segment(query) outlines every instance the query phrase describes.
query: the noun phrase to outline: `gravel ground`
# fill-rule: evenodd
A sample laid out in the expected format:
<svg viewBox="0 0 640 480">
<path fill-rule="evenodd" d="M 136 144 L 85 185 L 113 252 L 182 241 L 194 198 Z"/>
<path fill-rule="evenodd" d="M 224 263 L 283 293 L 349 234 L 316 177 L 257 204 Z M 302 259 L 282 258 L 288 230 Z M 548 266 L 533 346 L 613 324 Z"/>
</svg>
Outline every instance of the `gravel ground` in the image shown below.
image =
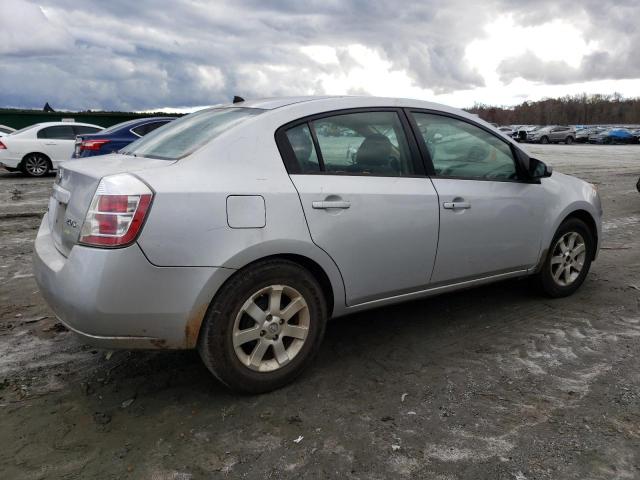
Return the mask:
<svg viewBox="0 0 640 480">
<path fill-rule="evenodd" d="M 273 393 L 256 397 L 231 395 L 210 376 L 194 352 L 106 352 L 85 346 L 59 324 L 41 299 L 31 271 L 32 246 L 53 178 L 32 180 L 17 174 L 0 172 L 0 477 L 13 479 L 134 478 L 169 479 L 230 478 L 290 478 L 567 479 L 640 479 L 640 195 L 634 188 L 640 172 L 640 146 L 530 146 L 532 153 L 560 170 L 599 184 L 605 210 L 604 247 L 584 286 L 571 298 L 551 300 L 538 296 L 526 281 L 513 281 L 354 315 L 330 322 L 321 353 L 314 366 L 293 385 Z"/>
</svg>

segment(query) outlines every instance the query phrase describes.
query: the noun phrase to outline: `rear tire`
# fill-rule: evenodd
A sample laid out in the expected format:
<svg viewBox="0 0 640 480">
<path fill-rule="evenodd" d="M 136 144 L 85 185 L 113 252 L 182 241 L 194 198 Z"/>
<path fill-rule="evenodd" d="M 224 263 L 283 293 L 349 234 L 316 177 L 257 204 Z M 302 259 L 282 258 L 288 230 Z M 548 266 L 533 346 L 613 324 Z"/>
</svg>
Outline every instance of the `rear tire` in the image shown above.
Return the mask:
<svg viewBox="0 0 640 480">
<path fill-rule="evenodd" d="M 571 295 L 582 285 L 590 268 L 596 246 L 595 238 L 589 227 L 581 220 L 577 218 L 569 218 L 560 225 L 552 241 L 542 268 L 536 276 L 536 280 L 544 293 L 553 298 L 565 297 Z"/>
<path fill-rule="evenodd" d="M 571 145 L 574 141 L 573 137 L 569 136 L 568 136 L 565 141 L 566 146 L 567 145 Z"/>
<path fill-rule="evenodd" d="M 326 301 L 322 289 L 310 272 L 293 262 L 278 259 L 262 261 L 237 273 L 220 289 L 206 315 L 198 342 L 198 349 L 205 366 L 225 385 L 238 392 L 255 394 L 275 390 L 293 381 L 312 361 L 319 349 L 324 333 L 328 314 Z"/>
<path fill-rule="evenodd" d="M 50 159 L 46 155 L 39 153 L 31 153 L 25 156 L 20 165 L 22 172 L 31 177 L 41 177 L 46 175 L 53 168 Z"/>
</svg>

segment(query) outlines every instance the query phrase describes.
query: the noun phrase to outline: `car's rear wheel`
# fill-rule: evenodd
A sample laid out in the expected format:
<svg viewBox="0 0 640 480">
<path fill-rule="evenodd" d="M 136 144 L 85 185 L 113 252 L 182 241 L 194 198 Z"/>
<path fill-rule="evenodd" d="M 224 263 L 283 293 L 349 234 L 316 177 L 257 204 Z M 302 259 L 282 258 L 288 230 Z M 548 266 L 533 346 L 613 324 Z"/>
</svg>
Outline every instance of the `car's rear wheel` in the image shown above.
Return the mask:
<svg viewBox="0 0 640 480">
<path fill-rule="evenodd" d="M 284 386 L 300 374 L 311 362 L 318 350 L 323 337 L 327 318 L 327 307 L 322 289 L 310 272 L 295 263 L 285 260 L 268 260 L 251 266 L 237 273 L 222 287 L 208 311 L 199 337 L 198 348 L 205 365 L 216 377 L 233 390 L 248 393 L 262 393 Z"/>
<path fill-rule="evenodd" d="M 538 282 L 545 293 L 552 297 L 564 297 L 572 294 L 580 287 L 589 271 L 595 248 L 595 238 L 589 227 L 581 220 L 577 218 L 571 218 L 562 223 L 555 235 L 542 268 L 537 275 Z"/>
<path fill-rule="evenodd" d="M 24 158 L 21 164 L 21 170 L 26 174 L 33 177 L 41 177 L 47 174 L 51 170 L 52 166 L 50 160 L 46 155 L 39 153 L 31 153 Z"/>
<path fill-rule="evenodd" d="M 565 141 L 565 144 L 569 145 L 573 143 L 574 141 L 573 137 L 569 136 L 568 136 Z"/>
</svg>

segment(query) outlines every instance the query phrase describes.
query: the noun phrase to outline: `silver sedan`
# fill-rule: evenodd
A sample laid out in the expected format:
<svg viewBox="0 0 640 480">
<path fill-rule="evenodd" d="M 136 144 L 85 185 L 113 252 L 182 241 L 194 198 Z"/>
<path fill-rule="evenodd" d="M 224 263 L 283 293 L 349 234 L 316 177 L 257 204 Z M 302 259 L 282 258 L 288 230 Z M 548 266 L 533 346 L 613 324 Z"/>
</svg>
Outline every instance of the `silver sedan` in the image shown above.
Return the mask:
<svg viewBox="0 0 640 480">
<path fill-rule="evenodd" d="M 554 171 L 490 125 L 462 111 L 422 101 L 363 97 L 302 97 L 238 102 L 192 113 L 132 143 L 118 154 L 72 162 L 60 169 L 35 244 L 35 273 L 42 293 L 60 320 L 88 342 L 110 348 L 197 348 L 210 371 L 225 384 L 238 391 L 263 392 L 283 386 L 299 374 L 318 352 L 328 318 L 510 278 L 533 276 L 544 293 L 555 298 L 572 294 L 583 282 L 598 251 L 601 234 L 601 204 L 594 185 Z"/>
</svg>

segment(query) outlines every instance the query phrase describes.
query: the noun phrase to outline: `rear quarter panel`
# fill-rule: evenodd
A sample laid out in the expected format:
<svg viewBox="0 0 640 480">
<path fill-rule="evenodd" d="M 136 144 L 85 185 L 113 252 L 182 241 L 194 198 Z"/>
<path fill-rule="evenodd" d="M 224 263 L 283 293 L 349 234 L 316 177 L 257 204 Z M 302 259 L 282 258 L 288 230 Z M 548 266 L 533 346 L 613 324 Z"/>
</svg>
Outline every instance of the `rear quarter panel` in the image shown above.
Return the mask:
<svg viewBox="0 0 640 480">
<path fill-rule="evenodd" d="M 225 134 L 203 149 L 167 168 L 140 172 L 139 176 L 153 188 L 156 194 L 150 213 L 138 242 L 150 262 L 158 266 L 212 266 L 239 269 L 256 260 L 270 256 L 284 254 L 302 255 L 314 261 L 322 267 L 332 284 L 335 304 L 338 308 L 344 305 L 344 288 L 338 268 L 327 254 L 312 242 L 297 192 L 285 169 L 273 137 L 274 130 L 269 127 L 256 130 L 244 129 L 231 135 Z M 228 223 L 226 206 L 229 195 L 261 195 L 264 199 L 267 220 L 263 228 L 231 228 Z"/>
</svg>

